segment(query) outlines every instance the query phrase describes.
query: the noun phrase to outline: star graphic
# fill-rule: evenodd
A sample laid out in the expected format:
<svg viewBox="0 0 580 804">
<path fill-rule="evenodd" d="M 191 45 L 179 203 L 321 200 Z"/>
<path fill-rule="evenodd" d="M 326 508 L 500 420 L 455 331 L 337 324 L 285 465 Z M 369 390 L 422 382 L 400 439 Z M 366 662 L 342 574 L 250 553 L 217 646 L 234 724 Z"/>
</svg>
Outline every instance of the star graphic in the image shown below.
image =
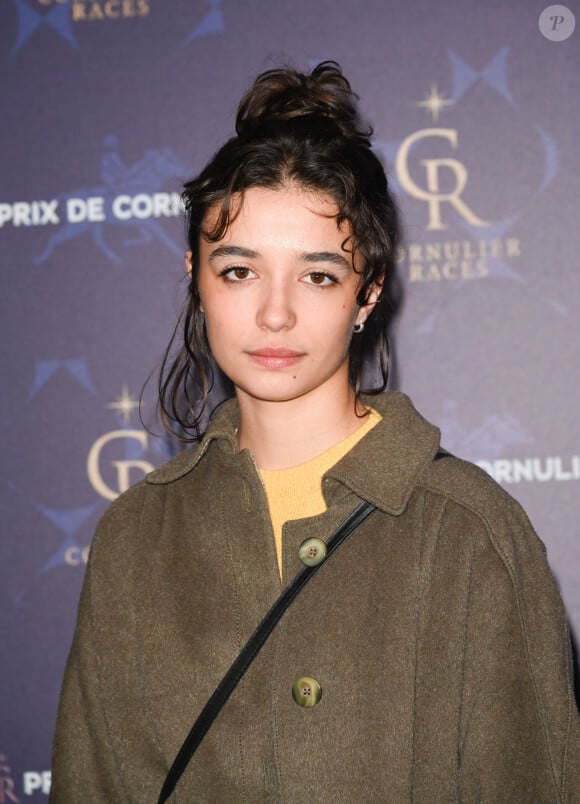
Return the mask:
<svg viewBox="0 0 580 804">
<path fill-rule="evenodd" d="M 122 417 L 125 425 L 129 424 L 131 414 L 134 409 L 139 409 L 140 405 L 140 402 L 131 398 L 127 386 L 123 384 L 122 392 L 119 398 L 114 402 L 108 404 L 107 408 L 118 410 Z"/>
<path fill-rule="evenodd" d="M 184 42 L 189 43 L 194 40 L 210 34 L 219 34 L 224 32 L 224 14 L 221 5 L 223 0 L 206 0 L 206 5 L 209 7 L 204 17 L 194 28 L 186 38 Z"/>
<path fill-rule="evenodd" d="M 66 0 L 55 5 L 46 13 L 39 13 L 34 5 L 30 5 L 30 0 L 13 0 L 17 10 L 19 26 L 17 38 L 12 51 L 17 52 L 39 27 L 46 24 L 54 30 L 73 47 L 79 48 L 73 30 L 70 0 Z"/>
<path fill-rule="evenodd" d="M 439 94 L 436 84 L 432 84 L 431 86 L 430 95 L 425 100 L 417 102 L 416 105 L 426 109 L 432 113 L 434 122 L 438 121 L 441 110 L 446 106 L 453 105 L 453 101 L 445 99 L 442 95 Z"/>
</svg>

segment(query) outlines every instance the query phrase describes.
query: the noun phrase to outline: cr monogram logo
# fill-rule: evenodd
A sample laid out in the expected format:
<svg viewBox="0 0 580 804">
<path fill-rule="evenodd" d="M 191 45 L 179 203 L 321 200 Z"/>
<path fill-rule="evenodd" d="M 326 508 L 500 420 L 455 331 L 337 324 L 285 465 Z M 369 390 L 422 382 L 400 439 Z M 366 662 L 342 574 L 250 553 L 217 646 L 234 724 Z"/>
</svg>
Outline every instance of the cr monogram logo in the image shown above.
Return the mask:
<svg viewBox="0 0 580 804">
<path fill-rule="evenodd" d="M 130 487 L 130 469 L 136 469 L 146 474 L 152 471 L 155 467 L 147 461 L 136 459 L 114 460 L 110 464 L 115 468 L 117 476 L 117 489 L 112 488 L 104 481 L 101 469 L 101 454 L 103 449 L 108 443 L 120 439 L 132 439 L 137 441 L 143 449 L 147 449 L 148 439 L 147 433 L 142 430 L 117 430 L 106 433 L 95 441 L 89 452 L 87 460 L 87 474 L 94 489 L 105 499 L 113 500 Z"/>
<path fill-rule="evenodd" d="M 423 139 L 433 137 L 443 138 L 449 141 L 453 148 L 457 148 L 458 142 L 457 131 L 453 129 L 431 128 L 414 132 L 403 141 L 397 153 L 395 167 L 400 184 L 411 196 L 427 202 L 429 215 L 428 230 L 441 230 L 447 228 L 441 218 L 441 204 L 448 203 L 470 224 L 479 227 L 488 226 L 487 222 L 476 215 L 460 197 L 467 185 L 468 174 L 467 169 L 459 160 L 452 158 L 434 158 L 421 160 L 421 164 L 425 167 L 426 179 L 425 187 L 419 186 L 412 178 L 409 169 L 409 155 L 414 144 Z M 455 185 L 451 191 L 441 192 L 440 172 L 443 168 L 449 170 L 455 175 Z"/>
</svg>

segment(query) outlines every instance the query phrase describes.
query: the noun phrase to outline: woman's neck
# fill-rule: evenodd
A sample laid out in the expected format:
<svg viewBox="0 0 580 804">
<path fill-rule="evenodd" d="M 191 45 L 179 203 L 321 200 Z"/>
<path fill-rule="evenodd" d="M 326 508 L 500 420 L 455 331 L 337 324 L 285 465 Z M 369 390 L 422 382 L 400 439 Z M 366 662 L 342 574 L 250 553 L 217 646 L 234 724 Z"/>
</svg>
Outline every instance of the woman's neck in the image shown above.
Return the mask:
<svg viewBox="0 0 580 804">
<path fill-rule="evenodd" d="M 364 421 L 365 408 L 359 401 L 355 411 L 355 396 L 351 388 L 341 401 L 334 399 L 330 407 L 327 398 L 321 399 L 315 391 L 296 399 L 279 402 L 258 400 L 237 392 L 241 415 L 238 436 L 239 448 L 251 451 L 258 467 L 264 469 L 282 469 L 301 464 L 319 455 L 357 430 Z"/>
</svg>

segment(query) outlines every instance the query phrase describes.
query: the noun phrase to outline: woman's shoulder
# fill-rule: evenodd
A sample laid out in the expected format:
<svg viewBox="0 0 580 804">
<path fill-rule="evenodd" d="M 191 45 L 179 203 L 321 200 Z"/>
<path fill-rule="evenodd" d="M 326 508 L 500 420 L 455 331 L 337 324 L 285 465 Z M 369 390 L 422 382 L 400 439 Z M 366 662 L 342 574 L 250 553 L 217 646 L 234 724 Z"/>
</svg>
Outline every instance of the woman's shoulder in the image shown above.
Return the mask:
<svg viewBox="0 0 580 804">
<path fill-rule="evenodd" d="M 519 508 L 517 501 L 486 472 L 474 463 L 451 454 L 442 448 L 438 453 L 422 479 L 422 484 L 429 489 L 481 514 L 482 516 L 491 517 L 500 510 L 505 509 Z"/>
<path fill-rule="evenodd" d="M 522 506 L 484 470 L 475 464 L 446 452 L 444 433 L 440 443 L 440 432 L 416 410 L 410 398 L 399 392 L 379 395 L 377 400 L 379 412 L 385 417 L 387 433 L 394 428 L 400 435 L 401 448 L 407 451 L 411 457 L 423 449 L 420 471 L 416 478 L 416 489 L 433 495 L 438 501 L 436 508 L 443 506 L 450 517 L 461 512 L 461 520 L 470 531 L 483 533 L 488 544 L 507 561 L 521 550 L 545 552 L 545 547 L 536 534 Z"/>
<path fill-rule="evenodd" d="M 423 417 L 406 394 L 399 392 L 390 392 L 379 396 L 369 401 L 370 405 L 376 408 L 386 421 L 385 432 L 392 443 L 392 431 L 398 432 L 401 451 L 410 456 L 422 449 L 422 470 L 417 478 L 418 485 L 471 511 L 476 515 L 492 523 L 503 516 L 522 515 L 523 511 L 518 502 L 484 470 L 475 464 L 445 451 L 445 438 L 435 426 Z"/>
<path fill-rule="evenodd" d="M 103 515 L 97 527 L 98 541 L 107 540 L 107 533 L 113 532 L 117 541 L 124 532 L 128 538 L 138 532 L 141 539 L 144 532 L 151 530 L 149 523 L 156 522 L 162 514 L 170 517 L 174 514 L 171 501 L 187 493 L 189 501 L 195 500 L 191 484 L 195 482 L 195 470 L 208 454 L 220 454 L 220 450 L 215 451 L 210 448 L 213 442 L 223 440 L 228 441 L 230 452 L 236 448 L 235 429 L 237 418 L 237 407 L 231 399 L 217 409 L 201 441 L 185 448 L 123 493 L 113 501 Z"/>
<path fill-rule="evenodd" d="M 399 471 L 415 460 L 415 482 L 448 499 L 482 514 L 491 516 L 497 508 L 517 506 L 516 501 L 487 473 L 476 465 L 453 455 L 444 449 L 445 439 L 438 428 L 430 422 L 418 411 L 410 397 L 398 390 L 364 398 L 365 404 L 378 412 L 382 418 L 382 423 L 371 434 L 366 443 L 372 451 L 365 458 L 376 457 L 377 465 L 384 466 L 391 472 L 391 464 L 396 457 L 402 461 L 402 466 L 398 466 Z"/>
<path fill-rule="evenodd" d="M 486 472 L 475 464 L 441 451 L 421 479 L 423 489 L 442 498 L 450 510 L 461 509 L 470 519 L 478 521 L 489 545 L 513 571 L 524 555 L 539 553 L 543 558 L 547 549 L 536 533 L 520 503 L 503 488 Z"/>
<path fill-rule="evenodd" d="M 98 522 L 91 546 L 90 565 L 94 577 L 104 571 L 107 576 L 126 573 L 129 567 L 139 565 L 143 556 L 153 556 L 167 531 L 184 525 L 179 519 L 185 499 L 196 501 L 194 476 L 191 469 L 199 452 L 199 446 L 188 448 L 145 477 L 118 496 L 107 508 Z M 167 475 L 173 478 L 181 478 L 183 482 L 168 482 L 163 478 Z M 192 510 L 190 515 L 195 519 L 196 511 Z"/>
</svg>

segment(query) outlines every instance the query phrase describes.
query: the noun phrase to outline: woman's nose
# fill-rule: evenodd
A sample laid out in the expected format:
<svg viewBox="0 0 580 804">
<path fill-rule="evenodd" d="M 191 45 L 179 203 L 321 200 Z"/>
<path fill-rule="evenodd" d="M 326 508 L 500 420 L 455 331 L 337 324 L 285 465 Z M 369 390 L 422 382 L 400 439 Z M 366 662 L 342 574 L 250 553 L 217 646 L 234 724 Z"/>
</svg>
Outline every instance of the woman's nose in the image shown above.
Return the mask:
<svg viewBox="0 0 580 804">
<path fill-rule="evenodd" d="M 257 312 L 256 320 L 259 327 L 273 332 L 277 332 L 286 329 L 290 329 L 295 325 L 296 317 L 289 289 L 284 285 L 274 286 L 270 285 L 264 289 L 264 294 L 260 302 Z"/>
</svg>

